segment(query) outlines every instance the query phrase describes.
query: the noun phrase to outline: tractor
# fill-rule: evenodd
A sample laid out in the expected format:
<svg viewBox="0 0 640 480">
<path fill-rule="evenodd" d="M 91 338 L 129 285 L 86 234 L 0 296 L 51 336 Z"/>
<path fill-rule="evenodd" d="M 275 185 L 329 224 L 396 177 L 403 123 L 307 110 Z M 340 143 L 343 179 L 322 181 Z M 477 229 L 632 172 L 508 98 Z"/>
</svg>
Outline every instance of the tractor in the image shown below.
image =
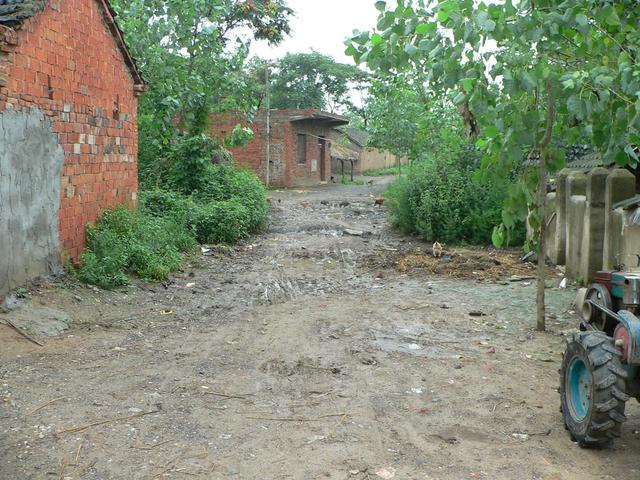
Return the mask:
<svg viewBox="0 0 640 480">
<path fill-rule="evenodd" d="M 620 436 L 622 423 L 626 420 L 624 413 L 626 401 L 633 397 L 640 401 L 640 320 L 636 315 L 640 310 L 640 273 L 629 273 L 617 271 L 601 271 L 596 274 L 595 283 L 580 291 L 576 302 L 582 318 L 579 328 L 568 340 L 560 371 L 560 387 L 561 405 L 565 426 L 574 441 L 583 447 L 605 447 L 611 445 L 614 439 Z"/>
</svg>

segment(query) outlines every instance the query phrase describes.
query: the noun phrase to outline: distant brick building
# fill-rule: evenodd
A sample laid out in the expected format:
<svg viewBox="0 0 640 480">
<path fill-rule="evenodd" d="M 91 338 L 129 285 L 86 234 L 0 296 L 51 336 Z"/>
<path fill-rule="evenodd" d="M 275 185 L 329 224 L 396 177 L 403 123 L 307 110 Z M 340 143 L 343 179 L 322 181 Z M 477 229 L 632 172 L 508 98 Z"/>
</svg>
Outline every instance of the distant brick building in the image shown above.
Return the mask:
<svg viewBox="0 0 640 480">
<path fill-rule="evenodd" d="M 135 204 L 137 187 L 137 97 L 144 89 L 144 83 L 128 51 L 107 0 L 0 0 L 0 252 L 0 294 L 34 276 L 49 273 L 60 265 L 61 256 L 76 259 L 83 249 L 85 224 L 95 221 L 104 208 L 121 203 Z"/>
<path fill-rule="evenodd" d="M 269 175 L 270 184 L 290 187 L 316 184 L 331 179 L 331 165 L 330 148 L 332 131 L 335 127 L 348 124 L 349 120 L 342 116 L 311 109 L 305 110 L 272 110 L 270 116 L 270 164 Z M 234 158 L 240 166 L 253 169 L 264 182 L 266 174 L 266 112 L 260 109 L 252 125 L 243 124 L 253 129 L 255 137 L 247 146 L 233 149 Z M 222 113 L 211 116 L 211 133 L 213 137 L 222 138 L 229 134 L 237 124 L 243 123 L 235 113 Z"/>
</svg>

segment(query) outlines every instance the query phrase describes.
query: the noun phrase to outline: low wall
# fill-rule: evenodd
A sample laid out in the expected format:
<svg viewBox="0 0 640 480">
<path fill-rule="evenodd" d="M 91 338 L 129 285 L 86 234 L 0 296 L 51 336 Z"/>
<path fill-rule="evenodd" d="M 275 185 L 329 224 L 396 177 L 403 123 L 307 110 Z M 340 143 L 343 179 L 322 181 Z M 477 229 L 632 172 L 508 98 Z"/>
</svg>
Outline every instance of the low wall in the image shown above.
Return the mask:
<svg viewBox="0 0 640 480">
<path fill-rule="evenodd" d="M 620 268 L 626 271 L 640 271 L 640 201 L 635 203 L 635 176 L 625 169 L 608 170 L 603 168 L 595 168 L 586 175 L 579 171 L 564 170 L 558 175 L 556 192 L 547 194 L 548 206 L 546 240 L 546 255 L 554 264 L 565 265 L 566 277 L 581 284 L 590 283 L 598 270 Z M 613 208 L 627 200 L 624 207 Z"/>
<path fill-rule="evenodd" d="M 356 171 L 358 174 L 362 174 L 368 170 L 371 170 L 392 167 L 398 165 L 398 157 L 390 153 L 391 152 L 370 148 L 364 148 L 360 155 L 360 160 L 356 166 Z M 401 166 L 408 163 L 408 159 L 404 156 L 400 161 Z"/>
</svg>

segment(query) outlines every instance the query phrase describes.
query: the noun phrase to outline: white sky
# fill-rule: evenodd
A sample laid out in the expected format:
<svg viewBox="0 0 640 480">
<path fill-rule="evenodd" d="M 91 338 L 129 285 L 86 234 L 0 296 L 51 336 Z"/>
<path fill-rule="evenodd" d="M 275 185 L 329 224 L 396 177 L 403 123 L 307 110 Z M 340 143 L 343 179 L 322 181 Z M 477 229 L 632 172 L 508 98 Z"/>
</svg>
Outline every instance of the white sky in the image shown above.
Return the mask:
<svg viewBox="0 0 640 480">
<path fill-rule="evenodd" d="M 288 5 L 295 11 L 295 16 L 290 23 L 292 33 L 278 47 L 271 47 L 265 42 L 253 42 L 250 53 L 264 59 L 279 59 L 287 53 L 308 53 L 313 49 L 321 53 L 332 56 L 336 61 L 344 63 L 353 63 L 353 59 L 344 55 L 345 48 L 344 40 L 351 35 L 354 29 L 363 30 L 370 30 L 375 26 L 379 12 L 374 8 L 375 0 L 288 0 Z"/>
</svg>

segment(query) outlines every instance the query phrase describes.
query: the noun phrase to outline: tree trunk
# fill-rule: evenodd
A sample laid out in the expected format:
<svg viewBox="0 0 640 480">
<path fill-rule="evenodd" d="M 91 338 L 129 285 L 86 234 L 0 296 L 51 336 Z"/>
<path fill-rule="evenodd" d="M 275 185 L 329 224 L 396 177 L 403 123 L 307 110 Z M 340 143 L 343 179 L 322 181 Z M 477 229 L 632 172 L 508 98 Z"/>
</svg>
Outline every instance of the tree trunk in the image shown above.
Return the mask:
<svg viewBox="0 0 640 480">
<path fill-rule="evenodd" d="M 545 272 L 546 268 L 545 241 L 547 223 L 546 216 L 547 180 L 547 168 L 546 163 L 548 152 L 547 148 L 551 139 L 553 131 L 554 115 L 554 102 L 552 88 L 552 81 L 549 77 L 546 82 L 547 105 L 545 134 L 537 147 L 539 154 L 538 177 L 538 196 L 537 200 L 540 216 L 538 265 L 537 272 L 537 294 L 536 298 L 537 308 L 537 323 L 536 330 L 541 331 L 546 331 L 545 298 Z"/>
<path fill-rule="evenodd" d="M 538 171 L 538 202 L 540 219 L 539 238 L 539 249 L 537 271 L 537 293 L 536 297 L 537 313 L 537 318 L 536 327 L 537 331 L 546 331 L 545 292 L 545 281 L 546 259 L 545 253 L 546 235 L 546 202 L 547 190 L 546 186 L 547 182 L 546 153 L 543 151 L 540 156 Z"/>
</svg>

